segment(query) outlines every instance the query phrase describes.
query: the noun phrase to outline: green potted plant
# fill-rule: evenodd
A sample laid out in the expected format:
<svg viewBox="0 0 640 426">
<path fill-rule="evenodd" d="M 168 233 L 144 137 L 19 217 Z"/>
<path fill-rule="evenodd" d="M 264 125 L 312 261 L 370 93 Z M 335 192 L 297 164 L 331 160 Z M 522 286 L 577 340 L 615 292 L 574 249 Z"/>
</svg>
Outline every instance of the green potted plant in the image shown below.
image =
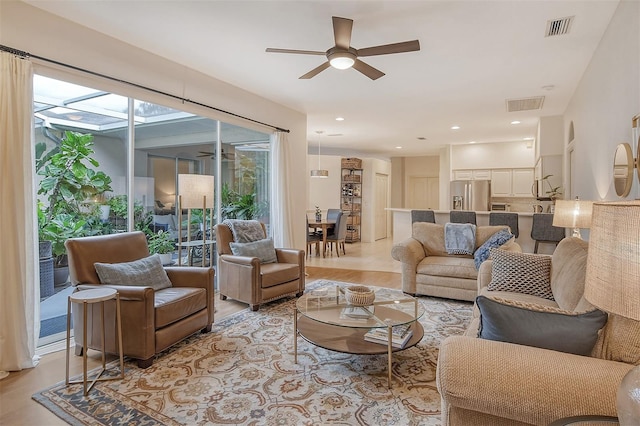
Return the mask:
<svg viewBox="0 0 640 426">
<path fill-rule="evenodd" d="M 549 188 L 550 189 L 545 192 L 547 194 L 552 201 L 554 201 L 559 198 L 562 194 L 562 190 L 561 186 L 559 186 L 553 187 L 549 181 L 549 178 L 553 176 L 552 174 L 548 174 L 542 178 L 542 181 L 546 183 Z"/>
<path fill-rule="evenodd" d="M 159 232 L 150 234 L 148 237 L 148 242 L 149 252 L 152 254 L 159 254 L 161 258 L 163 265 L 167 265 L 171 264 L 172 260 L 172 255 L 175 249 L 175 243 L 173 239 L 169 233 L 161 230 Z"/>
<path fill-rule="evenodd" d="M 315 216 L 316 222 L 321 222 L 322 217 L 322 213 L 320 208 L 316 204 L 315 209 Z"/>
<path fill-rule="evenodd" d="M 44 196 L 45 200 L 39 208 L 39 238 L 51 241 L 55 268 L 63 268 L 67 266 L 67 261 L 64 243 L 68 238 L 80 237 L 97 233 L 86 225 L 96 214 L 95 209 L 85 207 L 93 205 L 93 198 L 111 189 L 111 178 L 101 171 L 95 169 L 100 165 L 93 157 L 93 135 L 66 131 L 59 144 L 46 154 L 40 148 L 36 171 L 42 177 L 38 191 L 38 195 Z M 63 271 L 58 271 L 58 277 L 67 274 Z"/>
</svg>

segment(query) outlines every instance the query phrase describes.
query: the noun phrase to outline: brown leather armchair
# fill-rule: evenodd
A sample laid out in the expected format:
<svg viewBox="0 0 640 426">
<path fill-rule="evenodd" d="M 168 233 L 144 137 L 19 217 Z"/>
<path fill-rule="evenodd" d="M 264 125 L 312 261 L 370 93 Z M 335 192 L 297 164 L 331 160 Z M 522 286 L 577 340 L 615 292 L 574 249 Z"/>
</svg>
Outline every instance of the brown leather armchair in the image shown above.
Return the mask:
<svg viewBox="0 0 640 426">
<path fill-rule="evenodd" d="M 120 293 L 124 355 L 138 360 L 138 367 L 145 368 L 151 366 L 155 355 L 197 331 L 210 332 L 214 317 L 214 295 L 213 281 L 215 271 L 211 268 L 189 267 L 166 267 L 166 271 L 172 286 L 157 291 L 147 286 L 107 285 Z M 138 231 L 125 233 L 69 239 L 65 244 L 68 255 L 71 283 L 80 290 L 101 285 L 93 263 L 118 263 L 134 261 L 149 256 L 145 234 Z M 103 347 L 98 327 L 100 308 L 90 310 L 88 317 L 88 347 L 99 350 Z M 82 319 L 82 306 L 75 305 L 73 314 L 76 346 L 76 355 L 82 355 Z M 118 353 L 117 341 L 113 330 L 106 330 L 106 352 Z M 105 307 L 105 321 L 115 321 L 115 301 L 108 301 Z"/>
<path fill-rule="evenodd" d="M 259 257 L 233 256 L 229 243 L 234 241 L 233 235 L 229 227 L 225 224 L 217 224 L 216 228 L 216 244 L 219 257 L 218 270 L 218 279 L 220 298 L 225 301 L 227 297 L 249 304 L 251 309 L 256 312 L 259 308 L 260 304 L 288 296 L 302 296 L 305 286 L 305 251 L 296 249 L 284 248 L 276 248 L 277 262 L 261 264 Z M 263 231 L 266 239 L 265 225 L 261 223 Z"/>
</svg>

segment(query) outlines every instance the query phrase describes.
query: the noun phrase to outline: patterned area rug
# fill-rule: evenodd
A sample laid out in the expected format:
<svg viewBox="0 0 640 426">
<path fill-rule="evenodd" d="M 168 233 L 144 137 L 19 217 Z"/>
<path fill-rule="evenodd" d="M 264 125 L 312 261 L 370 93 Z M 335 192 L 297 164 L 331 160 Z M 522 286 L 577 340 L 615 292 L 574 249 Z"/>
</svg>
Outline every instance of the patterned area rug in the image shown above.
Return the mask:
<svg viewBox="0 0 640 426">
<path fill-rule="evenodd" d="M 439 343 L 447 336 L 463 333 L 471 318 L 472 304 L 420 296 L 426 312 L 420 321 L 426 331 L 423 339 L 417 346 L 393 354 L 393 389 L 387 387 L 387 355 L 362 356 L 338 353 L 319 348 L 298 338 L 298 364 L 293 363 L 293 299 L 262 305 L 258 312 L 246 310 L 222 319 L 215 324 L 211 333 L 194 335 L 157 357 L 152 367 L 142 371 L 132 361 L 125 364 L 125 379 L 97 383 L 86 398 L 82 396 L 82 385 L 76 385 L 66 388 L 63 381 L 35 394 L 33 398 L 67 422 L 74 425 L 92 424 L 101 425 L 132 424 L 201 425 L 208 424 L 241 425 L 316 425 L 320 424 L 365 425 L 440 425 L 440 398 L 435 385 L 435 373 Z M 307 290 L 329 284 L 331 281 L 319 280 L 307 285 Z"/>
</svg>

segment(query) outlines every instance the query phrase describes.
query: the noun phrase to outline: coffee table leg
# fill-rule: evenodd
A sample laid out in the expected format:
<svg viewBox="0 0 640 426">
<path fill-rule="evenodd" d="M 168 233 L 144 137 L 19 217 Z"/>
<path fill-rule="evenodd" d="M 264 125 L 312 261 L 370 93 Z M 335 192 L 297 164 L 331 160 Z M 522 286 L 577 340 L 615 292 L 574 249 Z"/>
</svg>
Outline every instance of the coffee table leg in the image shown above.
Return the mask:
<svg viewBox="0 0 640 426">
<path fill-rule="evenodd" d="M 294 320 L 294 363 L 297 364 L 297 314 L 297 308 L 294 308 L 293 312 Z"/>
<path fill-rule="evenodd" d="M 388 325 L 388 388 L 391 389 L 392 385 L 392 327 Z"/>
</svg>

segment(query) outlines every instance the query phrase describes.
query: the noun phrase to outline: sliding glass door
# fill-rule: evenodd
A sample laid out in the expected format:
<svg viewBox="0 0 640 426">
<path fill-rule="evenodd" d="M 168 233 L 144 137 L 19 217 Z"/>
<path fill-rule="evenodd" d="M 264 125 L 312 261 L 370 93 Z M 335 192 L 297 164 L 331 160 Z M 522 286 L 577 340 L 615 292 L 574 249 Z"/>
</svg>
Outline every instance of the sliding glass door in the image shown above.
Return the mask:
<svg viewBox="0 0 640 426">
<path fill-rule="evenodd" d="M 162 233 L 167 240 L 162 251 L 168 251 L 172 263 L 176 263 L 178 238 L 184 234 L 186 238 L 215 237 L 204 232 L 202 212 L 192 211 L 188 223 L 179 219 L 177 182 L 178 174 L 213 175 L 216 183 L 214 224 L 228 218 L 258 219 L 269 225 L 270 177 L 269 163 L 270 147 L 268 134 L 160 105 L 42 76 L 37 74 L 34 78 L 34 115 L 37 171 L 36 185 L 39 208 L 39 240 L 52 242 L 52 252 L 41 253 L 41 326 L 40 345 L 63 338 L 66 325 L 66 297 L 72 290 L 65 269 L 64 241 L 68 238 L 139 230 L 145 232 L 149 238 L 157 238 L 154 234 Z M 57 273 L 61 277 L 56 283 L 48 279 Z"/>
</svg>

